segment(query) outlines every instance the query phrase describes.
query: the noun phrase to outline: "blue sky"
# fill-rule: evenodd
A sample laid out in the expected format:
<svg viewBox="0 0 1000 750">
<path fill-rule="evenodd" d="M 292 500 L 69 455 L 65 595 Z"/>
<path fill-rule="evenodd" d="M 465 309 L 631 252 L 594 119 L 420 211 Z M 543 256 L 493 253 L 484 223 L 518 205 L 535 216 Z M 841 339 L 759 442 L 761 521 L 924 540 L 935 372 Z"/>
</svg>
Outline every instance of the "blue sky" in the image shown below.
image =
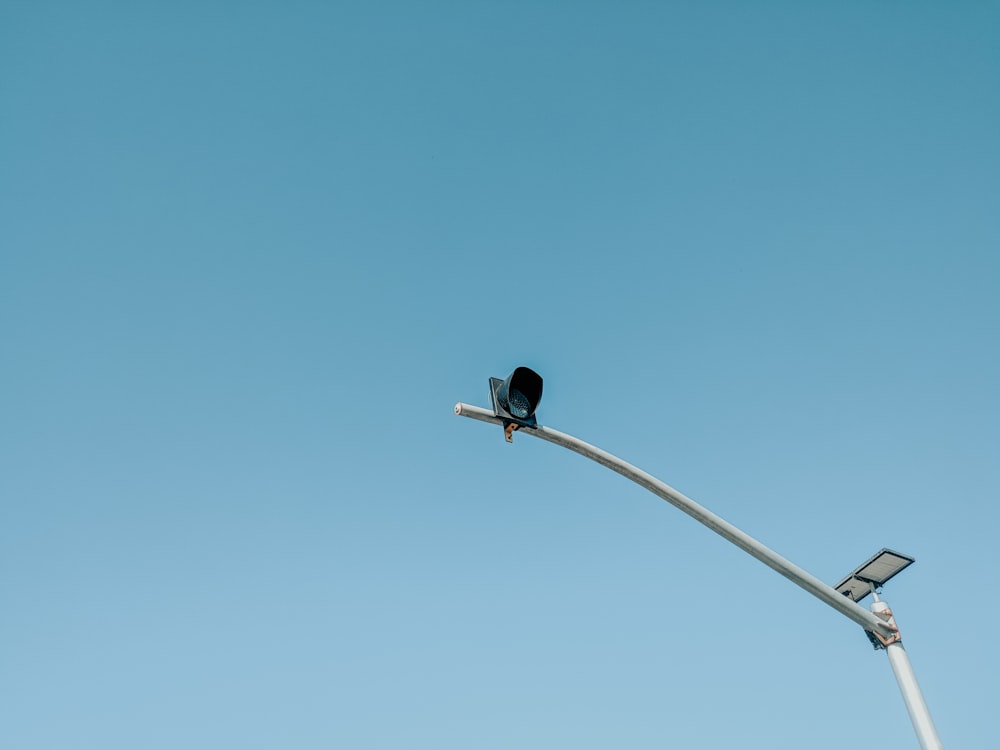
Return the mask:
<svg viewBox="0 0 1000 750">
<path fill-rule="evenodd" d="M 945 745 L 982 748 L 994 734 L 998 660 L 981 633 L 996 618 L 1000 279 L 1000 59 L 996 3 L 199 3 L 34 3 L 0 7 L 0 339 L 3 343 L 0 497 L 0 746 L 12 748 L 482 748 L 841 747 L 853 740 L 906 749 L 916 743 L 887 662 L 852 624 L 642 489 L 574 454 L 452 415 L 456 400 L 487 405 L 487 379 L 528 364 L 546 378 L 539 421 L 598 445 L 655 474 L 831 584 L 885 545 L 919 560 L 885 589 Z"/>
</svg>

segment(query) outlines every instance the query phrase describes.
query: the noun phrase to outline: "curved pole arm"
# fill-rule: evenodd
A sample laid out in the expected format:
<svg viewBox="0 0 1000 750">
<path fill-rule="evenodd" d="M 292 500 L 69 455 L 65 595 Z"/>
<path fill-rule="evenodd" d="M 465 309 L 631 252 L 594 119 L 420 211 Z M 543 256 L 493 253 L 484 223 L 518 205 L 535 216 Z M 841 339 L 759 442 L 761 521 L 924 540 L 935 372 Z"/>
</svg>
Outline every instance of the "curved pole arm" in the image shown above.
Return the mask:
<svg viewBox="0 0 1000 750">
<path fill-rule="evenodd" d="M 889 624 L 822 581 L 792 563 L 741 530 L 651 475 L 611 454 L 570 435 L 540 425 L 536 427 L 519 427 L 519 433 L 531 435 L 571 450 L 599 463 L 630 479 L 684 512 L 782 575 L 867 630 L 890 636 L 895 632 Z M 460 402 L 455 405 L 455 414 L 490 423 L 503 425 L 503 421 L 495 416 L 492 411 Z"/>
</svg>

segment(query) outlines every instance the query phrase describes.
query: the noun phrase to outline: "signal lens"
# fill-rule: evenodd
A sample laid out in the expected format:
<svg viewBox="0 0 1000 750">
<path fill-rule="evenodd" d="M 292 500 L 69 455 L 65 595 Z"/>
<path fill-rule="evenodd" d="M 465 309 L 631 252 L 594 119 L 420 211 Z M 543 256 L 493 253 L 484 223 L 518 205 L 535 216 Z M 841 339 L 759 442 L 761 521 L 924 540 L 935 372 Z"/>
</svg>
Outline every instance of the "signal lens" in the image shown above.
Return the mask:
<svg viewBox="0 0 1000 750">
<path fill-rule="evenodd" d="M 523 419 L 528 417 L 530 413 L 531 407 L 530 401 L 526 396 L 516 389 L 510 388 L 508 392 L 508 403 L 511 414 L 515 417 Z"/>
</svg>

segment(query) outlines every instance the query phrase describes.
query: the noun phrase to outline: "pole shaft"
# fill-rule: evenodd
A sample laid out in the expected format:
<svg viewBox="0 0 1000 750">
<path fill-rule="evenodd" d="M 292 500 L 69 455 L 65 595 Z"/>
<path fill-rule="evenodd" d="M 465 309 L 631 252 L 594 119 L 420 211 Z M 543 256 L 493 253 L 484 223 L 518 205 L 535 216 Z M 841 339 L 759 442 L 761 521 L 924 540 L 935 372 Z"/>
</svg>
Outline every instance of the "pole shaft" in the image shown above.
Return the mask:
<svg viewBox="0 0 1000 750">
<path fill-rule="evenodd" d="M 943 746 L 934 724 L 906 652 L 901 642 L 890 643 L 886 648 L 887 655 L 922 750 L 942 750 Z"/>
<path fill-rule="evenodd" d="M 570 435 L 540 425 L 534 428 L 522 427 L 517 434 L 528 434 L 569 449 L 613 470 L 645 488 L 689 515 L 713 531 L 734 544 L 867 630 L 878 632 L 888 636 L 894 632 L 887 623 L 827 584 L 784 558 L 749 535 L 658 479 L 617 457 Z M 455 407 L 455 414 L 490 423 L 503 424 L 492 411 L 459 402 Z"/>
</svg>

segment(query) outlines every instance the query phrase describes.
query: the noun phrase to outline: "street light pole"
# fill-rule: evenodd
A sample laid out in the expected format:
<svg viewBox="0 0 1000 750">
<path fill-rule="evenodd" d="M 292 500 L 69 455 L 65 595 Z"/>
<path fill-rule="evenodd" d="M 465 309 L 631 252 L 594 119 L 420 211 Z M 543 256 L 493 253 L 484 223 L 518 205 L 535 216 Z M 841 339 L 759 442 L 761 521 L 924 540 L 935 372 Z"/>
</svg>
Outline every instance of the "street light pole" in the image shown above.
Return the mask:
<svg viewBox="0 0 1000 750">
<path fill-rule="evenodd" d="M 898 629 L 891 617 L 884 617 L 884 611 L 870 612 L 853 600 L 784 558 L 752 537 L 673 488 L 644 471 L 605 451 L 568 434 L 540 425 L 514 425 L 513 429 L 569 449 L 617 472 L 662 498 L 850 619 L 887 645 L 886 649 L 920 743 L 922 750 L 939 750 L 943 747 L 923 700 L 905 652 L 899 642 Z M 510 422 L 495 415 L 494 411 L 458 402 L 454 409 L 455 414 L 485 422 L 504 426 L 509 440 L 512 429 Z"/>
</svg>

